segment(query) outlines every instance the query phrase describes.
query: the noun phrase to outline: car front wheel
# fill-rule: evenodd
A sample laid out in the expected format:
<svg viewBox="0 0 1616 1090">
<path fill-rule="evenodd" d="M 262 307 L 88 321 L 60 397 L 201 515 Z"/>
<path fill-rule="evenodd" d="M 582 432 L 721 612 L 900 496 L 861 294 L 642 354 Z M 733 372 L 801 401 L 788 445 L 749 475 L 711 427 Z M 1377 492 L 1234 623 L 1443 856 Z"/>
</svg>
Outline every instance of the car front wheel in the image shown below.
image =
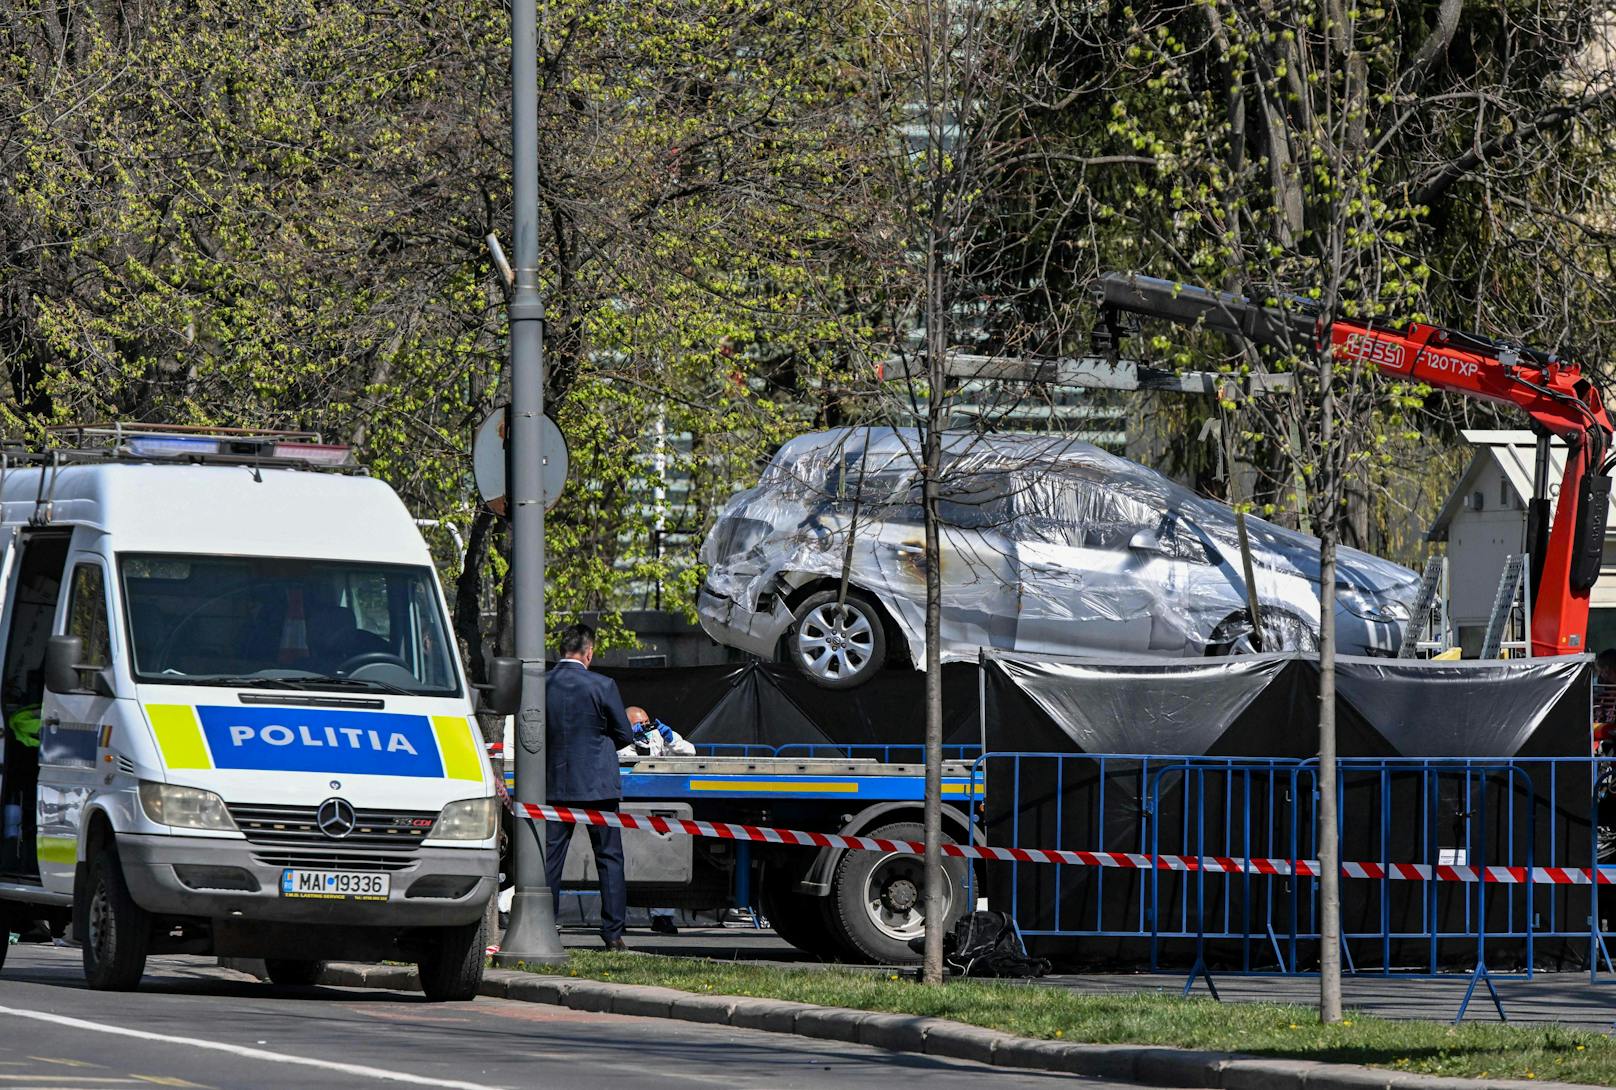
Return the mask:
<svg viewBox="0 0 1616 1090">
<path fill-rule="evenodd" d="M 886 658 L 886 639 L 882 620 L 873 602 L 860 593 L 849 591 L 840 603 L 837 590 L 825 590 L 807 596 L 794 611 L 796 619 L 785 640 L 790 661 L 811 681 L 826 688 L 845 689 L 862 684 L 882 668 Z"/>
<path fill-rule="evenodd" d="M 1280 609 L 1263 609 L 1261 613 L 1261 647 L 1253 639 L 1253 628 L 1245 611 L 1232 615 L 1215 629 L 1208 642 L 1206 652 L 1207 656 L 1225 656 L 1283 652 L 1316 653 L 1319 647 L 1318 630 L 1296 614 Z"/>
</svg>

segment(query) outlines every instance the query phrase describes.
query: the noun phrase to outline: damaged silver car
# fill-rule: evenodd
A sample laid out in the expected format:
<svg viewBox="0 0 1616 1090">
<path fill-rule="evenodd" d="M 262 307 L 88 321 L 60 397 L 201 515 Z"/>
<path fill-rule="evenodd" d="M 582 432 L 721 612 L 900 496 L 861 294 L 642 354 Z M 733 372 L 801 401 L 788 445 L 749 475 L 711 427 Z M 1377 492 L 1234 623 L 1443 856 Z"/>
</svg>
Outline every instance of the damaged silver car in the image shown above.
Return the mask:
<svg viewBox="0 0 1616 1090">
<path fill-rule="evenodd" d="M 1317 539 L 1249 516 L 1247 521 L 1262 632 L 1253 633 L 1233 513 L 1149 469 L 1064 435 L 946 435 L 940 487 L 941 661 L 974 660 L 983 647 L 1034 653 L 1189 656 L 1316 649 L 1319 631 Z M 855 427 L 805 435 L 783 444 L 756 485 L 729 500 L 701 549 L 707 575 L 697 602 L 702 626 L 716 641 L 767 658 L 790 660 L 811 680 L 833 689 L 860 685 L 889 662 L 923 666 L 926 565 L 919 479 L 919 435 L 912 430 Z M 1350 548 L 1338 549 L 1336 632 L 1342 654 L 1394 655 L 1416 599 L 1420 578 L 1404 567 Z"/>
</svg>

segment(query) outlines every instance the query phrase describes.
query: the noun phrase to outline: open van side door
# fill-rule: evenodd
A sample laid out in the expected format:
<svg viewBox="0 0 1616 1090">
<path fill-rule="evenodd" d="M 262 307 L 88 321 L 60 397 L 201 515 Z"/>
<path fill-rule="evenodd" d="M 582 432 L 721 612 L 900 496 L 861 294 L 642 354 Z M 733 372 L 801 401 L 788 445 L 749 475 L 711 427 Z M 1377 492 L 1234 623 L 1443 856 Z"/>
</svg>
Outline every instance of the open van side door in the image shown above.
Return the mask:
<svg viewBox="0 0 1616 1090">
<path fill-rule="evenodd" d="M 9 613 L 10 590 L 17 553 L 18 528 L 14 526 L 0 527 L 0 663 L 5 659 L 5 635 L 9 630 Z M 7 790 L 5 760 L 6 751 L 3 709 L 0 709 L 0 873 L 13 868 L 17 855 L 21 831 L 20 821 L 14 831 L 10 822 L 5 821 L 4 804 L 9 797 Z M 15 832 L 17 837 L 6 837 L 10 832 Z"/>
<path fill-rule="evenodd" d="M 41 882 L 47 890 L 58 893 L 71 893 L 83 815 L 100 782 L 97 759 L 100 735 L 112 718 L 114 663 L 120 642 L 111 623 L 110 594 L 112 584 L 110 568 L 102 556 L 76 549 L 68 556 L 54 633 L 79 637 L 83 644 L 83 661 L 101 669 L 80 673 L 84 686 L 68 693 L 44 690 L 38 805 L 38 856 Z"/>
<path fill-rule="evenodd" d="M 18 553 L 18 526 L 5 526 L 0 528 L 0 662 L 4 661 L 6 635 L 9 631 L 11 587 L 12 579 Z M 0 745 L 0 778 L 3 778 L 4 747 Z M 4 729 L 3 720 L 0 720 L 0 732 Z"/>
</svg>

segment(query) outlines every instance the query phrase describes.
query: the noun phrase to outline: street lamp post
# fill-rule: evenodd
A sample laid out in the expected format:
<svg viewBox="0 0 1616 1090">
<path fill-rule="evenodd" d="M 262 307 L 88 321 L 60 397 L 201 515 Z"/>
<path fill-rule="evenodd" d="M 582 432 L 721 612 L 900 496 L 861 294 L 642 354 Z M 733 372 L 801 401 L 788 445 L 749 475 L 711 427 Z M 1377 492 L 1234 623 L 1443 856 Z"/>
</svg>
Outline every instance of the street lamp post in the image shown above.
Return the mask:
<svg viewBox="0 0 1616 1090">
<path fill-rule="evenodd" d="M 514 581 L 514 652 L 523 663 L 521 699 L 516 719 L 516 797 L 523 802 L 544 803 L 546 791 L 544 668 L 545 559 L 541 437 L 544 384 L 543 337 L 544 305 L 538 282 L 537 85 L 537 0 L 513 0 L 511 7 L 514 246 L 514 283 L 508 309 L 511 387 L 509 508 L 513 535 L 511 577 Z M 544 824 L 523 819 L 515 823 L 515 890 L 509 926 L 495 961 L 505 967 L 521 963 L 555 964 L 565 960 L 556 926 L 552 893 L 546 882 L 544 854 Z"/>
</svg>

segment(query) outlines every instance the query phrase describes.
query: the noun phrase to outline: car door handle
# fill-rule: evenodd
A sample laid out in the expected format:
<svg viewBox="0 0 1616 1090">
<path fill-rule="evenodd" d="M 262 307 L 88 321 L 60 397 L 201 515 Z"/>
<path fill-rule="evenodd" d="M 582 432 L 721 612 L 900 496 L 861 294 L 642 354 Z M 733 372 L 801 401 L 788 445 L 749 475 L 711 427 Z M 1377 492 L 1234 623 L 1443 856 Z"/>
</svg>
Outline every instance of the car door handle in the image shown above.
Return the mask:
<svg viewBox="0 0 1616 1090">
<path fill-rule="evenodd" d="M 925 551 L 925 547 L 921 545 L 917 545 L 910 543 L 902 543 L 892 546 L 895 552 L 906 555 L 923 555 Z"/>
</svg>

